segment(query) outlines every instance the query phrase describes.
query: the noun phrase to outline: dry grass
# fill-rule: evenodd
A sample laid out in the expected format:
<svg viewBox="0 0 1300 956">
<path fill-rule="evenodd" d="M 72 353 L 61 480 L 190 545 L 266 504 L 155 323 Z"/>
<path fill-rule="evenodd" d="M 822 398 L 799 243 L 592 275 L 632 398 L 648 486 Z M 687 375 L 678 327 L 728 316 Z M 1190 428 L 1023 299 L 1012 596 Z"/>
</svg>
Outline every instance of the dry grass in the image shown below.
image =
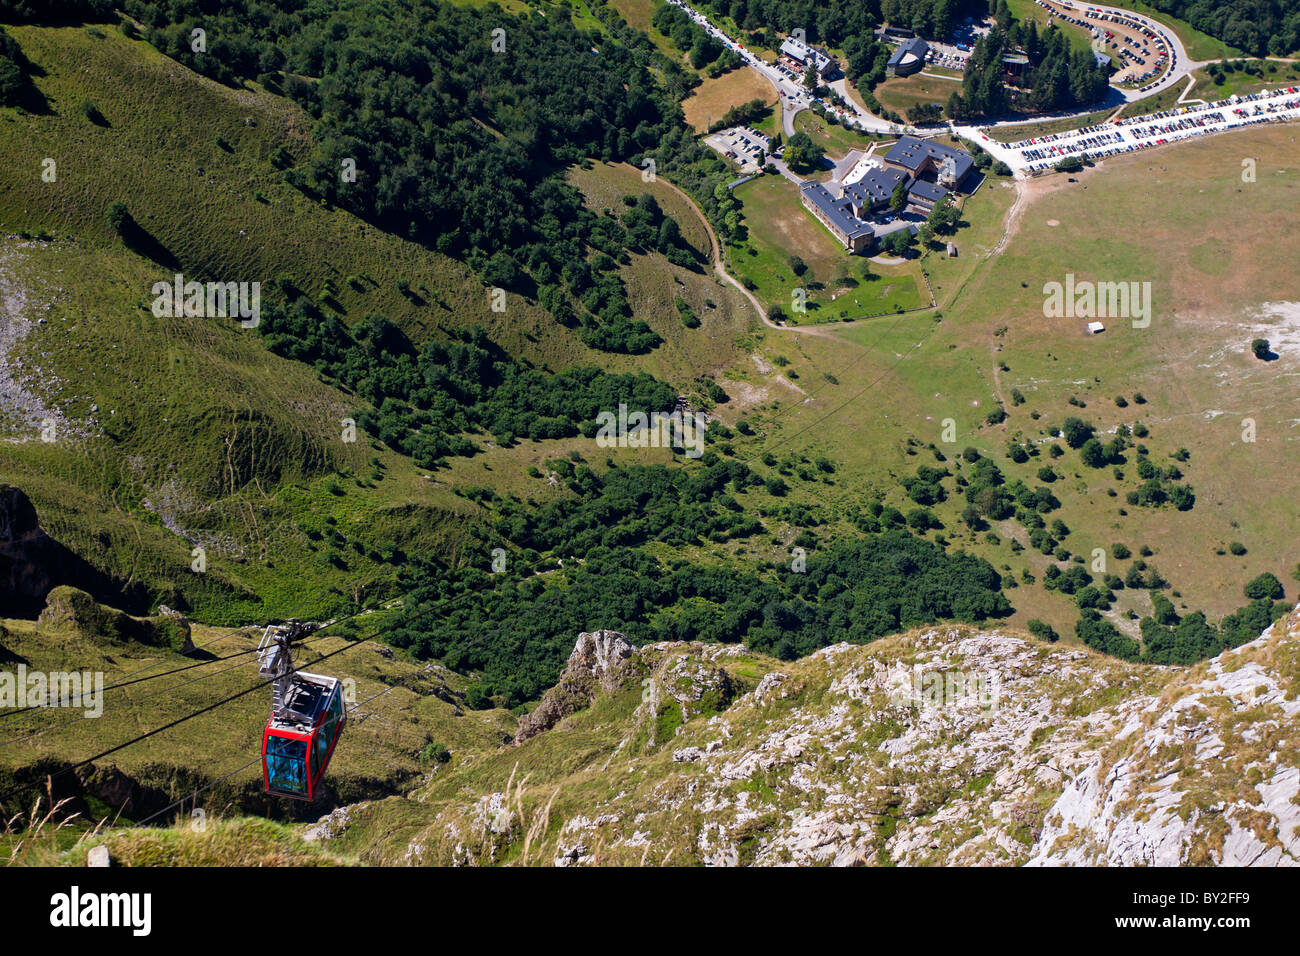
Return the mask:
<svg viewBox="0 0 1300 956">
<path fill-rule="evenodd" d="M 716 79 L 706 78 L 682 104 L 687 122 L 698 132 L 706 131 L 711 121 L 719 121 L 729 108 L 759 99 L 770 105 L 777 105 L 778 95 L 770 82 L 755 70 L 746 67 L 731 71 Z"/>
<path fill-rule="evenodd" d="M 937 103 L 944 107 L 953 92 L 961 92 L 961 78 L 944 79 L 918 74 L 906 77 L 890 78 L 877 86 L 874 92 L 881 105 L 905 117 L 908 109 L 921 104 Z"/>
</svg>

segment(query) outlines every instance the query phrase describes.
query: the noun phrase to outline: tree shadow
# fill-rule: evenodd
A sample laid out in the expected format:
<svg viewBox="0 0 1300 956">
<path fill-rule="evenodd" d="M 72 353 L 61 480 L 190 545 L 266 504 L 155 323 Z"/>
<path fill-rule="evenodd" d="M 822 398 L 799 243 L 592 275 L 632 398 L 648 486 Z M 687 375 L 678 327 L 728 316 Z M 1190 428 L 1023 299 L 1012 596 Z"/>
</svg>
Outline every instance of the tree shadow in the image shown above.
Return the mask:
<svg viewBox="0 0 1300 956">
<path fill-rule="evenodd" d="M 132 218 L 122 226 L 120 233 L 122 240 L 127 247 L 141 256 L 149 259 L 170 270 L 179 270 L 181 266 L 180 260 L 159 240 Z"/>
<path fill-rule="evenodd" d="M 112 128 L 112 124 L 103 114 L 96 105 L 88 101 L 86 101 L 81 104 L 80 110 L 85 118 L 94 125 L 101 128 L 108 129 Z"/>
<path fill-rule="evenodd" d="M 34 116 L 54 116 L 54 111 L 47 97 L 33 84 L 29 82 L 20 91 L 10 104 L 19 109 Z"/>
</svg>

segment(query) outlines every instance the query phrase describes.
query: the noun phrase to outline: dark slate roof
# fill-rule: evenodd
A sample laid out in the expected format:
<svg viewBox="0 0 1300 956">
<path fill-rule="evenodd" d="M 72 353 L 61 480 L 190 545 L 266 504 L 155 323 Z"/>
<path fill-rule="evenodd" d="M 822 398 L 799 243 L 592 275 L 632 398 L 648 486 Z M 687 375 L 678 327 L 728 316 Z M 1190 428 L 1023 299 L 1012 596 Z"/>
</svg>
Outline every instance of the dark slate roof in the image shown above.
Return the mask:
<svg viewBox="0 0 1300 956">
<path fill-rule="evenodd" d="M 826 218 L 851 239 L 866 235 L 874 235 L 874 231 L 870 224 L 858 219 L 853 215 L 849 200 L 845 199 L 836 199 L 822 184 L 815 182 L 806 182 L 801 188 L 802 196 L 824 214 Z"/>
<path fill-rule="evenodd" d="M 964 151 L 929 140 L 921 140 L 914 136 L 904 135 L 885 155 L 885 161 L 905 168 L 915 173 L 927 157 L 933 157 L 936 165 L 941 164 L 945 158 L 950 157 L 954 160 L 957 182 L 969 172 L 973 165 L 973 158 Z"/>
<path fill-rule="evenodd" d="M 900 170 L 886 167 L 869 170 L 858 182 L 844 186 L 844 195 L 855 199 L 860 205 L 873 206 L 890 198 L 898 184 L 906 179 L 906 175 Z"/>
<path fill-rule="evenodd" d="M 918 197 L 932 203 L 938 202 L 949 194 L 949 190 L 936 184 L 921 180 L 916 180 L 909 190 L 909 196 Z"/>
<path fill-rule="evenodd" d="M 915 37 L 902 41 L 889 58 L 888 65 L 896 67 L 904 58 L 909 53 L 922 60 L 927 56 L 928 46 L 924 40 L 919 37 Z"/>
</svg>

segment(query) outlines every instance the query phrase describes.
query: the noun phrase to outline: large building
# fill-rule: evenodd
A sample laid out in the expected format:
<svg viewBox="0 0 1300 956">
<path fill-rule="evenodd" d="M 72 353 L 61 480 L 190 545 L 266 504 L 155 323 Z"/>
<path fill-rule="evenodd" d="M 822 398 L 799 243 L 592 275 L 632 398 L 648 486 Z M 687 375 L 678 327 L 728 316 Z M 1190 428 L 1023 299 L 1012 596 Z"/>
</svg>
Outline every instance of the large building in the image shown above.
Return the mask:
<svg viewBox="0 0 1300 956">
<path fill-rule="evenodd" d="M 781 56 L 788 61 L 787 65 L 805 71 L 811 66 L 823 80 L 833 80 L 838 78 L 841 74 L 837 61 L 828 54 L 793 37 L 787 37 L 780 47 Z"/>
<path fill-rule="evenodd" d="M 864 221 L 854 214 L 852 200 L 845 197 L 836 198 L 824 185 L 810 180 L 801 186 L 801 198 L 804 206 L 818 218 L 847 250 L 854 253 L 870 249 L 874 242 L 875 234 L 872 224 Z"/>
<path fill-rule="evenodd" d="M 888 151 L 884 157 L 885 165 L 905 172 L 913 179 L 931 180 L 950 190 L 960 188 L 974 166 L 973 157 L 963 150 L 905 134 Z"/>
<path fill-rule="evenodd" d="M 906 175 L 897 169 L 877 167 L 869 170 L 855 183 L 840 186 L 840 197 L 848 198 L 853 205 L 855 214 L 862 218 L 889 203 L 896 189 L 907 181 Z"/>
<path fill-rule="evenodd" d="M 800 186 L 802 204 L 820 220 L 847 250 L 854 253 L 873 250 L 882 236 L 901 228 L 918 229 L 914 223 L 962 186 L 974 165 L 972 157 L 963 150 L 905 135 L 884 155 L 884 165 L 871 167 L 856 181 L 849 183 L 832 182 L 826 185 L 809 181 Z M 867 217 L 889 206 L 900 185 L 906 189 L 906 203 L 902 211 L 911 214 L 892 221 L 869 221 Z"/>
<path fill-rule="evenodd" d="M 887 72 L 893 76 L 907 76 L 918 72 L 924 67 L 928 53 L 928 46 L 924 40 L 918 37 L 902 40 L 890 57 L 887 66 Z"/>
</svg>

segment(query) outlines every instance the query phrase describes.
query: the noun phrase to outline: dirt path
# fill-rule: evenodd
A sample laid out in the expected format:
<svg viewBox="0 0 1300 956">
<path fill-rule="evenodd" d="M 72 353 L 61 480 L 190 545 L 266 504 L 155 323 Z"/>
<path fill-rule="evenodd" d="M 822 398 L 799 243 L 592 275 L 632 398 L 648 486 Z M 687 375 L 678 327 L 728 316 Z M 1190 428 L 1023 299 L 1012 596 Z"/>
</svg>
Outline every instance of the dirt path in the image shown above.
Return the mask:
<svg viewBox="0 0 1300 956">
<path fill-rule="evenodd" d="M 659 178 L 661 182 L 683 199 L 704 228 L 710 242 L 710 255 L 715 275 L 741 292 L 752 305 L 765 326 L 780 331 L 826 338 L 841 343 L 848 341 L 829 329 L 815 325 L 805 326 L 786 326 L 771 321 L 756 296 L 726 270 L 722 257 L 720 243 L 711 224 L 693 199 L 677 186 L 665 179 Z M 1016 233 L 1025 207 L 1033 199 L 1032 181 L 1015 180 L 1016 197 L 1006 217 L 1003 234 L 988 254 L 988 260 L 997 256 Z M 953 302 L 974 276 L 973 271 L 956 291 L 946 301 Z M 851 319 L 833 324 L 839 329 L 868 319 Z M 932 296 L 933 307 L 938 308 L 940 304 Z"/>
<path fill-rule="evenodd" d="M 738 290 L 751 303 L 763 324 L 769 328 L 786 332 L 798 333 L 831 339 L 840 342 L 846 341 L 826 329 L 815 326 L 787 326 L 774 322 L 768 318 L 766 311 L 753 293 L 727 271 L 723 262 L 720 244 L 711 224 L 693 199 L 682 190 L 662 177 L 659 181 L 683 198 L 705 229 L 710 243 L 710 253 L 714 274 Z M 852 320 L 836 324 L 840 327 L 861 320 Z"/>
<path fill-rule="evenodd" d="M 989 259 L 1001 253 L 1008 241 L 1018 232 L 1020 221 L 1031 192 L 1030 181 L 1018 179 L 1014 181 L 1016 195 L 1012 205 L 1008 212 L 1003 234 L 988 254 Z"/>
</svg>

